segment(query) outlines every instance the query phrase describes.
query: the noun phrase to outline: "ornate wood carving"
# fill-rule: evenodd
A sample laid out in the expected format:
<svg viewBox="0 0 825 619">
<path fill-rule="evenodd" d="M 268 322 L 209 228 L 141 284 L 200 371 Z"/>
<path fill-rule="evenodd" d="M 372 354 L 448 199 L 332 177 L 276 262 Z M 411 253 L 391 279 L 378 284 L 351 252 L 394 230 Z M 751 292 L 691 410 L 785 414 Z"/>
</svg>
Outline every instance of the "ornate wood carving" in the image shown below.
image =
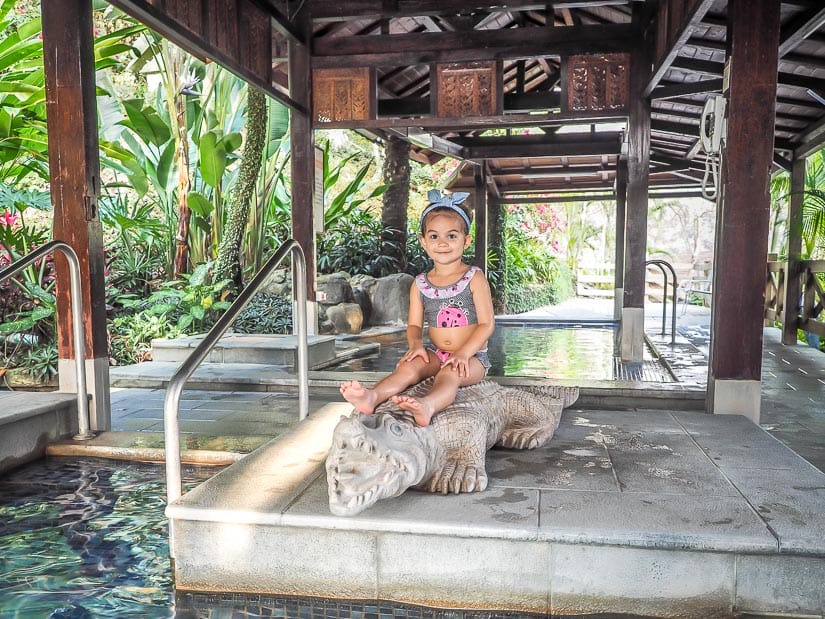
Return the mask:
<svg viewBox="0 0 825 619">
<path fill-rule="evenodd" d="M 567 78 L 565 82 L 567 91 L 563 101 L 566 105 L 566 112 L 618 111 L 626 109 L 628 104 L 630 54 L 600 54 L 571 56 L 566 59 Z"/>
<path fill-rule="evenodd" d="M 435 116 L 461 118 L 459 117 L 492 115 L 501 114 L 501 90 L 496 61 L 437 64 L 435 68 L 436 79 Z"/>
<path fill-rule="evenodd" d="M 375 118 L 375 104 L 373 72 L 369 67 L 346 69 L 315 69 L 312 74 L 313 90 L 313 115 L 317 123 L 353 120 L 367 120 Z"/>
</svg>

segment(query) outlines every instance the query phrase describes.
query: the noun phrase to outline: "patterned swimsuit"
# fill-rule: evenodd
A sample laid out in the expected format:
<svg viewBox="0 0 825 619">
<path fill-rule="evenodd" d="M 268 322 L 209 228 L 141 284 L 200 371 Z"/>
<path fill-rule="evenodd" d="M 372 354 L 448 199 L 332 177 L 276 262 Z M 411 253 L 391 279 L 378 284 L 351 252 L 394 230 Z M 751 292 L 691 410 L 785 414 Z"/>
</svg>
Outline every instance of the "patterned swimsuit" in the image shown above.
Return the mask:
<svg viewBox="0 0 825 619">
<path fill-rule="evenodd" d="M 419 274 L 415 279 L 420 295 L 424 310 L 424 318 L 430 327 L 445 328 L 459 327 L 478 324 L 477 314 L 469 282 L 480 269 L 472 265 L 459 280 L 452 284 L 445 286 L 435 286 L 429 280 L 426 273 Z M 475 355 L 481 362 L 485 369 L 489 369 L 490 365 L 486 349 L 478 351 Z M 452 353 L 429 346 L 436 354 L 443 363 L 450 357 Z"/>
</svg>

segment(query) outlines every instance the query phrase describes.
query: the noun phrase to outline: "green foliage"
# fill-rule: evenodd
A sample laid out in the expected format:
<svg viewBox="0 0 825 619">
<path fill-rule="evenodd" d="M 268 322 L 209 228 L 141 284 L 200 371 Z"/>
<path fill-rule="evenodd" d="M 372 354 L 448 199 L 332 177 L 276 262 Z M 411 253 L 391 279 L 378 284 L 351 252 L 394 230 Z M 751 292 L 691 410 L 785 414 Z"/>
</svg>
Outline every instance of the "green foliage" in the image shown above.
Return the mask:
<svg viewBox="0 0 825 619">
<path fill-rule="evenodd" d="M 213 283 L 209 282 L 209 272 L 212 262 L 197 265 L 192 274 L 183 274 L 181 279 L 163 283 L 161 289 L 152 294 L 146 302 L 147 307 L 143 308 L 151 315 L 166 317 L 169 322 L 174 322 L 181 331 L 189 333 L 204 333 L 230 305 L 222 294 L 232 281 L 227 279 Z"/>
<path fill-rule="evenodd" d="M 18 362 L 18 367 L 22 368 L 25 374 L 38 383 L 48 383 L 58 374 L 58 351 L 56 343 L 51 342 L 42 344 L 28 350 L 21 356 Z"/>
<path fill-rule="evenodd" d="M 107 258 L 109 294 L 113 296 L 124 295 L 135 295 L 142 297 L 148 294 L 150 282 L 158 278 L 163 272 L 163 224 L 158 220 L 152 204 L 140 200 L 126 187 L 112 183 L 106 186 L 105 193 L 99 198 L 99 208 L 100 218 L 107 230 Z"/>
<path fill-rule="evenodd" d="M 397 271 L 392 258 L 381 253 L 381 221 L 366 211 L 354 209 L 339 217 L 335 225 L 319 237 L 318 250 L 318 270 L 322 275 L 342 271 L 352 275 L 363 274 L 380 277 Z"/>
<path fill-rule="evenodd" d="M 149 359 L 151 351 L 151 343 L 153 339 L 178 337 L 183 332 L 175 325 L 170 323 L 166 315 L 155 315 L 146 311 L 141 311 L 134 314 L 127 314 L 114 318 L 110 323 L 110 356 L 116 365 L 122 365 L 138 363 Z"/>
<path fill-rule="evenodd" d="M 258 293 L 251 300 L 238 316 L 233 325 L 234 331 L 239 333 L 258 334 L 292 334 L 292 299 L 277 295 Z"/>
</svg>

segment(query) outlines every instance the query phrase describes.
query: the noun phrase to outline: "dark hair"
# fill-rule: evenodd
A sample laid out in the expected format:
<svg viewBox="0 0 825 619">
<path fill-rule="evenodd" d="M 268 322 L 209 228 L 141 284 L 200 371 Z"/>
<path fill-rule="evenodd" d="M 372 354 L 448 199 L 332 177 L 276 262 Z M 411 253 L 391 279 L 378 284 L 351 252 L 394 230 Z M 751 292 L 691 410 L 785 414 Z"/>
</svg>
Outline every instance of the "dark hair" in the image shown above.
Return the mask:
<svg viewBox="0 0 825 619">
<path fill-rule="evenodd" d="M 420 226 L 422 235 L 425 229 L 426 220 L 433 214 L 446 213 L 451 213 L 458 216 L 464 223 L 466 228 L 465 233 L 469 235 L 469 227 L 468 222 L 471 224 L 473 220 L 473 211 L 463 202 L 459 204 L 441 205 L 432 206 L 427 207 L 422 214 Z M 464 217 L 461 216 L 463 212 Z"/>
</svg>

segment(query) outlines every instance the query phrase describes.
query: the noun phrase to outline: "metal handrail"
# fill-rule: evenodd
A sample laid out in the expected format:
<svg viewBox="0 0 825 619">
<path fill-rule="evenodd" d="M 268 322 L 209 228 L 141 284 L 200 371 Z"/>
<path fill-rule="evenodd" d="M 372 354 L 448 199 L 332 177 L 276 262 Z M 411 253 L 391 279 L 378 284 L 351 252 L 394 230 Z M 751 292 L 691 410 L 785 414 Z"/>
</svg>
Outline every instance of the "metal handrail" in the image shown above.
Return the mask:
<svg viewBox="0 0 825 619">
<path fill-rule="evenodd" d="M 672 312 L 671 339 L 671 344 L 675 344 L 676 324 L 677 292 L 677 277 L 674 269 L 672 265 L 666 261 L 659 259 L 645 261 L 645 265 L 655 265 L 661 270 L 664 280 L 663 290 L 662 329 L 661 334 L 665 335 L 666 316 L 667 304 L 666 298 L 667 294 L 668 278 L 665 268 L 669 270 L 673 277 Z"/>
<path fill-rule="evenodd" d="M 63 241 L 53 240 L 34 250 L 10 265 L 0 270 L 0 281 L 4 281 L 53 251 L 58 250 L 62 252 L 66 258 L 69 265 L 70 279 L 70 297 L 72 321 L 73 349 L 76 370 L 77 394 L 78 433 L 74 438 L 78 440 L 85 440 L 95 437 L 94 433 L 90 431 L 89 412 L 89 397 L 87 391 L 87 386 L 85 364 L 85 339 L 83 329 L 81 275 L 78 257 L 73 248 Z"/>
<path fill-rule="evenodd" d="M 179 413 L 180 396 L 187 380 L 207 356 L 251 299 L 267 280 L 271 271 L 277 267 L 290 252 L 294 254 L 293 269 L 296 262 L 299 271 L 298 277 L 294 277 L 296 294 L 294 306 L 297 312 L 297 326 L 293 330 L 296 334 L 298 342 L 298 363 L 299 419 L 304 420 L 308 413 L 308 370 L 306 262 L 302 248 L 294 239 L 286 240 L 273 256 L 269 259 L 205 336 L 201 342 L 183 362 L 171 379 L 167 388 L 164 404 L 165 446 L 168 505 L 182 495 Z"/>
</svg>

